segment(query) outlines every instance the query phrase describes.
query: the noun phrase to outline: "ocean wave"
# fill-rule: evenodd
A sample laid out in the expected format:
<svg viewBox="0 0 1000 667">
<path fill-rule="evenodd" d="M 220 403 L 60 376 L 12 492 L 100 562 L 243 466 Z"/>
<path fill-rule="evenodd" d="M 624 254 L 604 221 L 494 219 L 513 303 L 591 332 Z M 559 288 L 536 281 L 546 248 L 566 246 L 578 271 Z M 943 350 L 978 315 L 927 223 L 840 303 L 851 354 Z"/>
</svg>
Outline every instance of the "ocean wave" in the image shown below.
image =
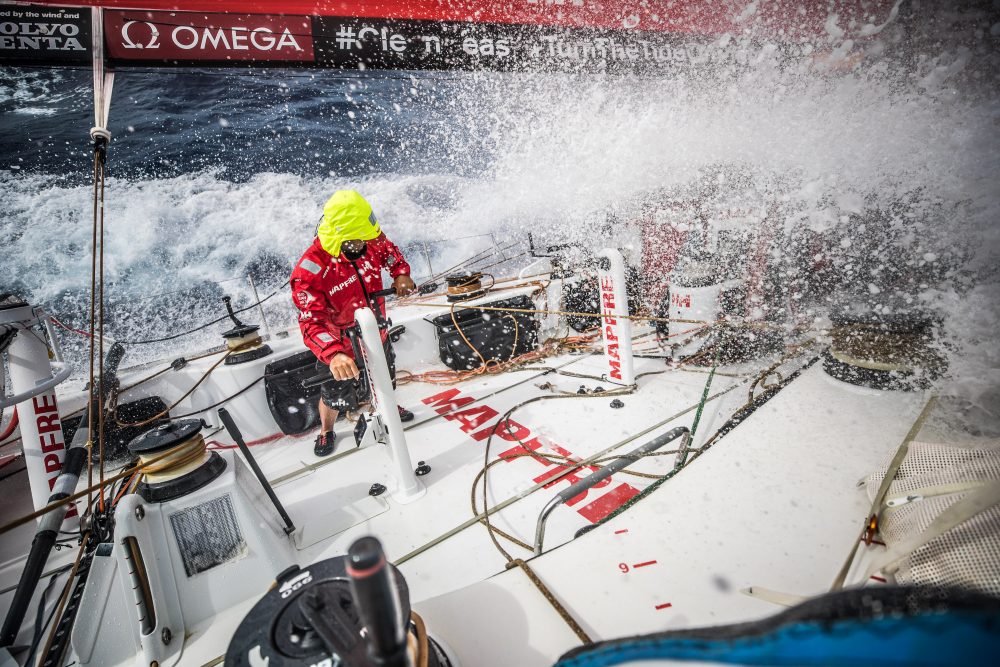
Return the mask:
<svg viewBox="0 0 1000 667">
<path fill-rule="evenodd" d="M 371 200 L 392 239 L 409 248 L 417 274 L 458 261 L 497 239 L 513 242 L 533 233 L 541 242 L 577 242 L 594 249 L 606 243 L 632 242 L 625 224 L 681 192 L 689 195 L 707 182 L 724 191 L 726 174 L 740 173 L 754 204 L 779 217 L 788 238 L 803 229 L 823 238 L 854 278 L 840 286 L 848 295 L 877 295 L 885 275 L 896 270 L 927 278 L 913 283 L 908 298 L 922 302 L 944 320 L 957 377 L 952 387 L 979 406 L 1000 387 L 998 361 L 981 342 L 997 340 L 984 321 L 996 321 L 1000 156 L 995 58 L 980 47 L 944 45 L 913 59 L 882 57 L 892 38 L 887 31 L 844 71 L 764 61 L 746 70 L 656 78 L 492 73 L 297 73 L 165 72 L 116 82 L 107 205 L 106 265 L 110 331 L 124 339 L 172 333 L 220 316 L 222 293 L 249 304 L 248 273 L 264 295 L 279 286 L 313 234 L 324 201 L 335 188 L 356 188 Z M 15 128 L 5 113 L 1 163 L 22 169 L 0 170 L 0 244 L 4 249 L 0 282 L 80 327 L 89 304 L 92 193 L 84 118 L 74 128 L 60 115 L 32 118 Z M 86 81 L 74 74 L 58 81 L 32 75 L 0 85 L 0 103 L 24 109 L 49 108 L 39 102 L 57 88 L 64 113 L 84 116 L 75 103 L 87 97 Z M 272 325 L 294 321 L 285 296 L 268 303 Z M 177 352 L 174 345 L 146 347 L 136 355 L 149 359 Z M 215 342 L 216 330 L 183 341 L 191 348 Z M 776 265 L 787 248 L 773 249 Z"/>
</svg>

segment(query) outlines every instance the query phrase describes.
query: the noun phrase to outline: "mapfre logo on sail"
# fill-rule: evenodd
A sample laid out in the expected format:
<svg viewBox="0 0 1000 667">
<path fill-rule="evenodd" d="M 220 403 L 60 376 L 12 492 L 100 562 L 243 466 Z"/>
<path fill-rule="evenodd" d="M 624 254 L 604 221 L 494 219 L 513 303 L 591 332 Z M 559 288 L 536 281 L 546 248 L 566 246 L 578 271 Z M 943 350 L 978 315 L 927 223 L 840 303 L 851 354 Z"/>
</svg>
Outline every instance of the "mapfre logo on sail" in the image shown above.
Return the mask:
<svg viewBox="0 0 1000 667">
<path fill-rule="evenodd" d="M 199 60 L 222 61 L 313 61 L 312 26 L 309 17 L 220 14 L 194 14 L 179 12 L 149 12 L 105 11 L 105 35 L 110 57 L 118 59 L 156 61 Z"/>
</svg>

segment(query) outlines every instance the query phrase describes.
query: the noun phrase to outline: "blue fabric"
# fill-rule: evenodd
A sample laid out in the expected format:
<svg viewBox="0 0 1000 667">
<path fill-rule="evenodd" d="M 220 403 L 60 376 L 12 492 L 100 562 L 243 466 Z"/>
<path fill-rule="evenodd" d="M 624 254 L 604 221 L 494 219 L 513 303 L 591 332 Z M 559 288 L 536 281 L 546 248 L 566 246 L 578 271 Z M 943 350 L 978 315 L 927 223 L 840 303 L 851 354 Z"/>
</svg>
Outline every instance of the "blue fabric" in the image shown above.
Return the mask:
<svg viewBox="0 0 1000 667">
<path fill-rule="evenodd" d="M 600 667 L 650 659 L 700 661 L 752 665 L 794 665 L 844 667 L 903 665 L 921 666 L 995 664 L 1000 654 L 1000 619 L 988 613 L 950 612 L 903 618 L 885 618 L 872 621 L 842 621 L 834 624 L 816 622 L 790 624 L 763 635 L 723 640 L 712 640 L 671 637 L 638 638 L 596 647 L 592 650 L 558 662 L 555 667 Z"/>
</svg>

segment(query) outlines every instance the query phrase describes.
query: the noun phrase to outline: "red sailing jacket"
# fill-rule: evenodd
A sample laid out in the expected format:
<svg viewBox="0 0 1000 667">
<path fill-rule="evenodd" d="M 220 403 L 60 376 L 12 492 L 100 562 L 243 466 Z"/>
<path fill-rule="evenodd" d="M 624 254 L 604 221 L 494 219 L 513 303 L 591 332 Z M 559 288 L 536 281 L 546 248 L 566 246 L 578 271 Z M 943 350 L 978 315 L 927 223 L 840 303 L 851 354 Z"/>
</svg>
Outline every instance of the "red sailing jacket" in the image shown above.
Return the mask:
<svg viewBox="0 0 1000 667">
<path fill-rule="evenodd" d="M 354 326 L 356 309 L 368 306 L 366 294 L 383 289 L 381 270 L 386 268 L 393 278 L 410 273 L 410 267 L 397 247 L 383 234 L 367 243 L 366 254 L 354 263 L 342 256 L 334 257 L 324 250 L 317 237 L 301 258 L 291 274 L 290 283 L 294 303 L 300 312 L 299 323 L 305 344 L 323 364 L 328 364 L 335 354 L 342 352 L 354 358 L 354 352 L 344 330 Z M 384 299 L 379 299 L 379 306 L 385 316 Z M 385 341 L 388 332 L 383 331 L 382 336 Z"/>
</svg>

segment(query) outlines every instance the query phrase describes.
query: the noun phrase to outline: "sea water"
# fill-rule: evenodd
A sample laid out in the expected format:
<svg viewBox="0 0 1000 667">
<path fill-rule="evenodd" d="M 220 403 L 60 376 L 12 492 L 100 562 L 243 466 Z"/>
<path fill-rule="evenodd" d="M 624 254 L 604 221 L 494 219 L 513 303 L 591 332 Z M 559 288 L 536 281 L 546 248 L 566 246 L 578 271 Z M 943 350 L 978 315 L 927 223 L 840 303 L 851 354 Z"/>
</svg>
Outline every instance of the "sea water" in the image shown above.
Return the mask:
<svg viewBox="0 0 1000 667">
<path fill-rule="evenodd" d="M 777 214 L 788 237 L 804 229 L 826 240 L 828 257 L 848 279 L 837 285 L 852 298 L 875 300 L 900 285 L 885 276 L 905 272 L 905 298 L 941 315 L 951 370 L 938 389 L 960 398 L 962 417 L 985 428 L 996 420 L 1000 401 L 997 267 L 1000 208 L 1000 106 L 997 47 L 1000 23 L 990 5 L 952 12 L 908 2 L 896 20 L 875 35 L 840 25 L 832 14 L 811 55 L 789 63 L 764 43 L 754 59 L 737 67 L 672 68 L 630 75 L 457 72 L 346 72 L 291 70 L 124 70 L 117 74 L 111 111 L 106 202 L 105 290 L 107 331 L 114 338 L 133 342 L 175 334 L 221 316 L 223 294 L 245 307 L 254 298 L 246 277 L 251 275 L 261 297 L 278 292 L 264 307 L 271 328 L 294 325 L 294 310 L 282 283 L 313 236 L 325 199 L 337 188 L 357 188 L 371 201 L 388 236 L 405 248 L 418 278 L 434 273 L 494 244 L 517 244 L 501 274 L 521 266 L 527 233 L 544 243 L 575 241 L 597 250 L 656 198 L 715 178 L 724 191 L 723 165 L 736 165 L 752 182 L 757 204 Z M 0 70 L 0 287 L 45 307 L 70 328 L 87 329 L 92 233 L 91 73 L 84 70 Z M 171 342 L 129 346 L 128 363 L 175 356 L 217 343 L 222 323 Z M 82 363 L 85 340 L 67 331 L 63 341 L 71 357 Z M 777 244 L 771 251 L 776 264 L 786 249 Z"/>
</svg>

